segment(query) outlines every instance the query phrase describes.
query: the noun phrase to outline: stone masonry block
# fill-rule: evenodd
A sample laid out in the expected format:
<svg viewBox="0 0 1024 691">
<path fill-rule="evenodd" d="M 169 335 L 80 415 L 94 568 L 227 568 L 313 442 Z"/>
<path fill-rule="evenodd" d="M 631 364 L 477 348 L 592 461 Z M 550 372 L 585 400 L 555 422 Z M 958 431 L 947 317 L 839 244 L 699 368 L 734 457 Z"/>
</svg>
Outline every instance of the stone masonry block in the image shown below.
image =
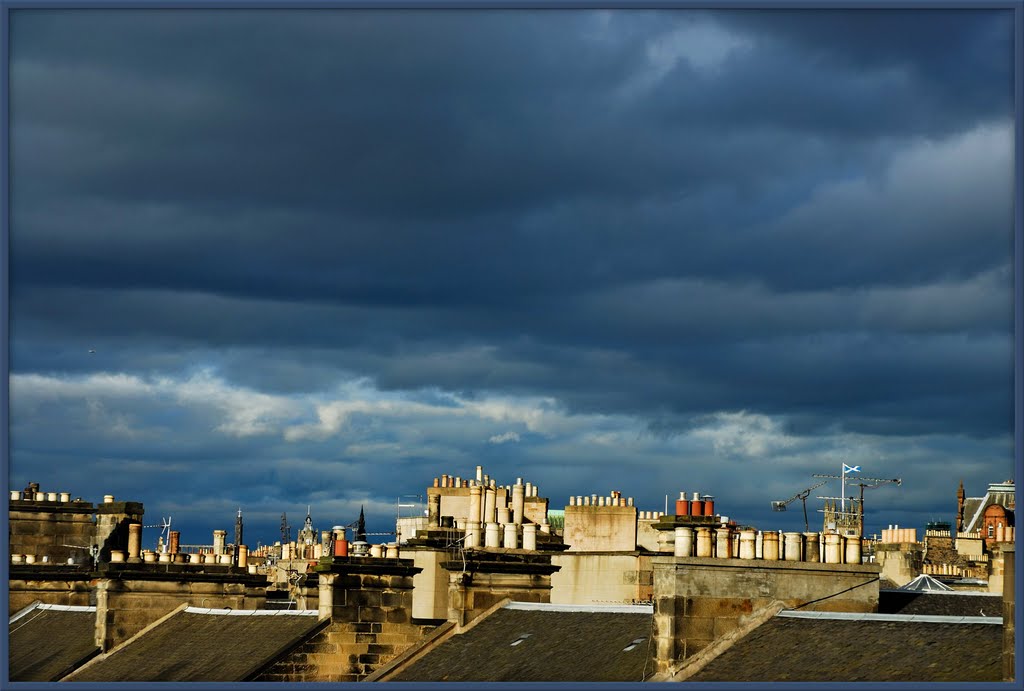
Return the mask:
<svg viewBox="0 0 1024 691">
<path fill-rule="evenodd" d="M 409 623 L 410 615 L 409 611 L 405 609 L 394 609 L 386 611 L 386 620 L 388 623 L 399 624 L 405 624 Z"/>
<path fill-rule="evenodd" d="M 372 590 L 362 590 L 352 594 L 353 596 L 349 603 L 353 602 L 361 607 L 380 607 L 381 603 L 382 595 L 380 591 Z"/>
<path fill-rule="evenodd" d="M 715 636 L 714 631 L 714 619 L 709 617 L 687 617 L 678 622 L 678 637 L 685 639 L 696 639 L 713 640 Z"/>
<path fill-rule="evenodd" d="M 686 610 L 687 616 L 702 617 L 734 617 L 749 614 L 758 608 L 757 601 L 750 598 L 704 598 L 698 597 L 691 600 L 688 604 Z"/>
</svg>

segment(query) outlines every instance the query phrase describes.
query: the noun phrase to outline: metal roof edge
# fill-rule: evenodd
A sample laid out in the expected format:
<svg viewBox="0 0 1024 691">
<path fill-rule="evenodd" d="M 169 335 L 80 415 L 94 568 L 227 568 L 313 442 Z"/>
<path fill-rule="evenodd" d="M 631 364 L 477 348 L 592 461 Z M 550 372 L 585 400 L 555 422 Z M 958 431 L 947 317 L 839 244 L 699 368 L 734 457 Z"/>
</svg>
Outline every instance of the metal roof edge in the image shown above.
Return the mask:
<svg viewBox="0 0 1024 691">
<path fill-rule="evenodd" d="M 45 610 L 61 611 L 84 612 L 96 612 L 96 606 L 83 606 L 69 605 L 49 604 L 43 603 L 38 606 L 38 609 Z"/>
<path fill-rule="evenodd" d="M 319 616 L 319 610 L 269 610 L 265 609 L 243 610 L 206 608 L 189 606 L 182 611 L 192 614 L 238 616 Z"/>
<path fill-rule="evenodd" d="M 950 591 L 931 591 L 925 590 L 921 591 L 905 590 L 898 588 L 893 589 L 880 589 L 880 592 L 889 593 L 906 593 L 936 595 L 940 596 L 947 595 L 970 596 L 976 596 L 996 598 L 1002 598 L 1002 594 L 985 591 L 962 591 L 954 589 Z"/>
<path fill-rule="evenodd" d="M 863 613 L 817 612 L 790 610 L 784 610 L 775 616 L 790 618 L 819 619 L 855 621 L 880 621 L 924 623 L 989 624 L 1002 626 L 1003 621 L 1002 617 L 964 616 L 914 615 Z"/>
<path fill-rule="evenodd" d="M 638 605 L 580 605 L 541 603 L 518 602 L 510 602 L 504 606 L 504 609 L 560 612 L 612 613 L 647 614 L 653 614 L 654 610 L 653 605 L 646 604 Z"/>
</svg>

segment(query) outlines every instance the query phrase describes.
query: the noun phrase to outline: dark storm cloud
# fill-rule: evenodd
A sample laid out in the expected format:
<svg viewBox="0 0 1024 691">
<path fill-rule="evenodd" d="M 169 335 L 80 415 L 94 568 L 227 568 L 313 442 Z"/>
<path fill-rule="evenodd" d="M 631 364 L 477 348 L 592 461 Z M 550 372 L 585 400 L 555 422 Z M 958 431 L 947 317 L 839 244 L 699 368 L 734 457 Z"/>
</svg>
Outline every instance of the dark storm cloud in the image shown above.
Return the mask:
<svg viewBox="0 0 1024 691">
<path fill-rule="evenodd" d="M 284 502 L 280 487 L 326 473 L 387 513 L 372 479 L 324 469 L 371 458 L 384 475 L 411 464 L 494 462 L 536 467 L 606 468 L 617 456 L 593 439 L 613 439 L 664 485 L 674 460 L 765 455 L 802 473 L 847 434 L 868 436 L 891 456 L 914 459 L 919 438 L 944 440 L 934 462 L 1000 468 L 1011 424 L 1012 24 L 1007 13 L 986 11 L 724 12 L 18 11 L 11 24 L 12 170 L 11 294 L 13 371 L 44 377 L 25 381 L 34 394 L 80 375 L 84 383 L 29 411 L 15 405 L 14 461 L 58 469 L 63 458 L 132 460 L 131 492 L 142 491 L 155 463 L 223 466 L 215 481 L 227 483 L 245 458 L 252 462 L 251 491 Z M 439 400 L 552 400 L 596 431 L 546 436 L 513 415 L 442 424 Z M 344 411 L 358 398 L 429 402 L 404 422 L 421 437 L 388 426 L 388 406 Z M 125 408 L 92 372 L 141 376 L 137 402 Z M 367 436 L 341 460 L 331 442 L 348 424 Z M 48 421 L 67 414 L 67 440 L 59 449 L 46 443 Z M 424 478 L 408 473 L 402 491 L 421 489 Z M 577 490 L 556 474 L 551 487 L 566 495 Z M 370 384 L 353 392 L 336 387 L 362 377 Z M 216 374 L 194 381 L 197 366 Z"/>
</svg>

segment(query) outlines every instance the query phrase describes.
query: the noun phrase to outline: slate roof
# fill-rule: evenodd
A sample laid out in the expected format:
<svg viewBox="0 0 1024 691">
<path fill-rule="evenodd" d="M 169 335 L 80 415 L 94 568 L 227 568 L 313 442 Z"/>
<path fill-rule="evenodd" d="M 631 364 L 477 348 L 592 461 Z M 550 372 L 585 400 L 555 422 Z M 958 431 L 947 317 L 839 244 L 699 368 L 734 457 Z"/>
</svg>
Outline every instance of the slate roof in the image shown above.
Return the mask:
<svg viewBox="0 0 1024 691">
<path fill-rule="evenodd" d="M 903 590 L 880 590 L 878 613 L 915 615 L 962 616 L 978 616 L 1001 617 L 1003 610 L 1002 595 L 985 593 L 945 592 L 919 592 Z"/>
<path fill-rule="evenodd" d="M 56 681 L 100 651 L 95 642 L 95 607 L 81 607 L 50 605 L 35 603 L 11 617 L 9 623 L 9 677 L 11 681 Z"/>
<path fill-rule="evenodd" d="M 961 682 L 1002 681 L 1001 658 L 1003 628 L 999 619 L 881 615 L 847 615 L 813 612 L 808 619 L 784 611 L 756 629 L 690 677 L 687 681 L 842 681 L 956 681 Z"/>
<path fill-rule="evenodd" d="M 316 611 L 273 611 L 269 610 L 237 611 L 188 607 L 173 614 L 91 662 L 69 677 L 66 681 L 242 681 L 308 638 L 326 622 L 319 620 Z"/>
<path fill-rule="evenodd" d="M 382 677 L 386 681 L 523 681 L 639 681 L 653 673 L 653 645 L 651 640 L 653 611 L 652 606 L 593 606 L 581 607 L 511 603 L 498 609 L 462 633 L 453 635 L 410 664 Z"/>
</svg>

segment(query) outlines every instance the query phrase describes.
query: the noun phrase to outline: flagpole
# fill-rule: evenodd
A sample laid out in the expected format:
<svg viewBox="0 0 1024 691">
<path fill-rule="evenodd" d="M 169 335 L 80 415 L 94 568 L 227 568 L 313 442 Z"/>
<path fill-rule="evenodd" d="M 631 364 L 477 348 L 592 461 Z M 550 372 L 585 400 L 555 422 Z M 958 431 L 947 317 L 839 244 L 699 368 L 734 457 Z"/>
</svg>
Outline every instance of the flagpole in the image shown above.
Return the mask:
<svg viewBox="0 0 1024 691">
<path fill-rule="evenodd" d="M 841 471 L 842 484 L 841 499 L 841 511 L 843 516 L 845 517 L 845 487 L 846 465 L 843 461 Z"/>
</svg>

